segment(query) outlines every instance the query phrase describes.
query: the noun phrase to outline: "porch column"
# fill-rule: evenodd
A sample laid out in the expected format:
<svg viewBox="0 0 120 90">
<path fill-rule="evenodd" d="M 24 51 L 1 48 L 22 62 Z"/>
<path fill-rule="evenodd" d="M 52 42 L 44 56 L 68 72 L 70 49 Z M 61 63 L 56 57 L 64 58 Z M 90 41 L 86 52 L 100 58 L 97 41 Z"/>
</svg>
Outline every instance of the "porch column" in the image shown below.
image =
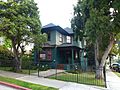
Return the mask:
<svg viewBox="0 0 120 90">
<path fill-rule="evenodd" d="M 74 49 L 72 47 L 72 64 L 74 64 Z"/>
<path fill-rule="evenodd" d="M 54 59 L 56 63 L 57 61 L 57 48 L 56 45 L 54 51 L 55 49 L 54 53 L 55 51 L 54 55 Z"/>
<path fill-rule="evenodd" d="M 84 57 L 84 49 L 81 54 L 81 66 L 82 70 L 85 70 L 85 66 Z"/>
<path fill-rule="evenodd" d="M 53 56 L 52 68 L 58 68 L 56 67 L 57 63 L 57 47 L 55 46 L 53 50 L 52 56 Z"/>
</svg>

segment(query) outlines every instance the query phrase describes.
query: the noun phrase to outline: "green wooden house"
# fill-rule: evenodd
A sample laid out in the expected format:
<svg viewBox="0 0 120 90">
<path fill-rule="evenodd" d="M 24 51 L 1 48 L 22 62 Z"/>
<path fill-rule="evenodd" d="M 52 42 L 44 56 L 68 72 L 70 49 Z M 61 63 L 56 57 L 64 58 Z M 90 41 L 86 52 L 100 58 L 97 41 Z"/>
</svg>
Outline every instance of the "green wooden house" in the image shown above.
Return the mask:
<svg viewBox="0 0 120 90">
<path fill-rule="evenodd" d="M 42 31 L 41 29 L 42 33 L 46 33 L 48 36 L 47 40 L 48 40 L 43 46 L 43 50 L 40 52 L 36 52 L 35 60 L 36 62 L 40 61 L 40 63 L 48 64 L 52 66 L 52 68 L 56 68 L 55 67 L 57 63 L 58 68 L 63 69 L 67 69 L 68 66 L 69 68 L 69 65 L 74 64 L 78 64 L 82 67 L 81 68 L 85 69 L 87 66 L 87 59 L 83 57 L 85 56 L 84 47 L 85 43 L 81 43 L 81 41 L 75 41 L 74 38 L 74 33 L 72 29 L 68 28 L 68 27 L 64 29 L 59 26 L 53 25 L 55 24 L 50 23 L 50 24 L 43 26 Z"/>
</svg>

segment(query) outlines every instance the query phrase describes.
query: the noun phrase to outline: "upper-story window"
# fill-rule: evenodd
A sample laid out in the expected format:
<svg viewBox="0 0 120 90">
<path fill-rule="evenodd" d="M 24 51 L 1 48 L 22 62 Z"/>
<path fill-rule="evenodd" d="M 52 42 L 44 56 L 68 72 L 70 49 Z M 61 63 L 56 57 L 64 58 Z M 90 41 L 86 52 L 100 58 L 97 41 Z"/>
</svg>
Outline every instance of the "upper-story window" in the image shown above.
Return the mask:
<svg viewBox="0 0 120 90">
<path fill-rule="evenodd" d="M 48 37 L 47 40 L 50 41 L 50 32 L 47 33 Z"/>
<path fill-rule="evenodd" d="M 63 40 L 63 38 L 61 34 L 60 33 L 59 40 L 61 43 Z"/>
<path fill-rule="evenodd" d="M 71 43 L 71 37 L 70 36 L 66 36 L 67 41 L 66 39 L 66 41 L 67 43 Z"/>
</svg>

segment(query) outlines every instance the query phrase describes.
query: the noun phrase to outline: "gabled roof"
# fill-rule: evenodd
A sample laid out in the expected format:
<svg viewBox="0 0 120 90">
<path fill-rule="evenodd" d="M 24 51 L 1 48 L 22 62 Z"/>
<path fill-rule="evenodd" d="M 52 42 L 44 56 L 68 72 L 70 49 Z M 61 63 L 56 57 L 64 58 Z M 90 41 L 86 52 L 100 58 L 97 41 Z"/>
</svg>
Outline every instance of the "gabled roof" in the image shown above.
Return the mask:
<svg viewBox="0 0 120 90">
<path fill-rule="evenodd" d="M 57 26 L 52 23 L 50 23 L 46 25 L 41 28 L 47 28 Z"/>
<path fill-rule="evenodd" d="M 54 23 L 49 23 L 51 24 L 48 24 L 44 26 L 43 27 L 41 31 L 43 32 L 41 33 L 46 33 L 50 31 L 57 31 L 62 34 L 65 35 L 70 36 L 72 34 L 70 33 L 61 27 L 57 25 L 52 24 Z"/>
</svg>

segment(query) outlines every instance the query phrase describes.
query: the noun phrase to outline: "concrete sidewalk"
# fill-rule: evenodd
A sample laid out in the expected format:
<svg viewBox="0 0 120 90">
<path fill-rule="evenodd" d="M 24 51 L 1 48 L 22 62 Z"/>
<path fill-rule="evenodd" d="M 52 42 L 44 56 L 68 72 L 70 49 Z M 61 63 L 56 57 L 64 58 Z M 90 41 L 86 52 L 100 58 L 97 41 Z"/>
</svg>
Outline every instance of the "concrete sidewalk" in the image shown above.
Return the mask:
<svg viewBox="0 0 120 90">
<path fill-rule="evenodd" d="M 71 82 L 67 82 L 56 80 L 49 79 L 35 76 L 27 76 L 18 78 L 16 78 L 20 80 L 29 82 L 42 85 L 56 88 L 59 88 L 59 90 L 107 90 L 107 89 L 100 87 L 88 85 L 79 84 Z"/>
<path fill-rule="evenodd" d="M 40 77 L 47 77 L 53 75 L 55 75 L 57 73 L 61 73 L 66 71 L 64 70 L 57 70 L 56 72 L 56 69 L 50 69 L 46 71 L 40 71 L 39 74 Z M 33 75 L 36 75 L 37 77 L 38 73 L 37 71 L 37 73 L 33 73 Z"/>
<path fill-rule="evenodd" d="M 109 69 L 110 70 L 107 70 L 106 78 L 107 84 L 107 88 L 110 90 L 120 90 L 120 77 L 119 77 L 115 74 Z"/>
<path fill-rule="evenodd" d="M 0 71 L 0 75 L 13 78 L 28 82 L 29 82 L 42 85 L 56 88 L 59 88 L 59 90 L 108 90 L 108 89 L 96 86 L 87 85 L 79 84 L 71 82 L 67 82 L 56 80 L 49 79 L 41 77 L 34 76 L 30 75 L 24 75 L 10 72 L 2 71 Z"/>
</svg>

